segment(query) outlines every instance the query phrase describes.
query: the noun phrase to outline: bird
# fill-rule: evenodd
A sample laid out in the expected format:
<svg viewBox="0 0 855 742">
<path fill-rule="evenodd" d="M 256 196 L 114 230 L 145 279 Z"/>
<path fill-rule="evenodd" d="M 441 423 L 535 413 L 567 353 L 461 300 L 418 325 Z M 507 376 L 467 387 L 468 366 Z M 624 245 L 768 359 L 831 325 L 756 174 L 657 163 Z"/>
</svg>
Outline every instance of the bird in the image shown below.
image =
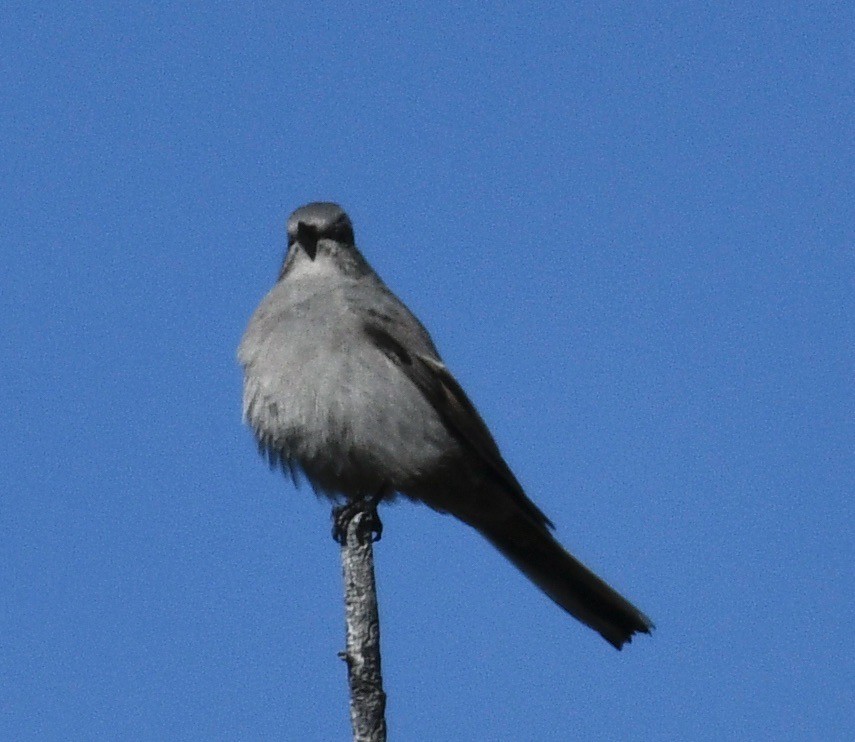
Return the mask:
<svg viewBox="0 0 855 742">
<path fill-rule="evenodd" d="M 391 501 L 400 496 L 453 516 L 477 531 L 561 608 L 619 649 L 637 633 L 652 633 L 652 621 L 572 555 L 555 539 L 553 523 L 527 495 L 507 464 L 485 422 L 442 359 L 427 329 L 375 273 L 356 245 L 352 221 L 338 203 L 314 201 L 295 210 L 287 221 L 288 247 L 276 281 L 252 315 L 237 351 L 244 375 L 243 416 L 271 467 L 280 467 L 297 482 L 304 475 L 318 494 L 348 506 Z"/>
</svg>

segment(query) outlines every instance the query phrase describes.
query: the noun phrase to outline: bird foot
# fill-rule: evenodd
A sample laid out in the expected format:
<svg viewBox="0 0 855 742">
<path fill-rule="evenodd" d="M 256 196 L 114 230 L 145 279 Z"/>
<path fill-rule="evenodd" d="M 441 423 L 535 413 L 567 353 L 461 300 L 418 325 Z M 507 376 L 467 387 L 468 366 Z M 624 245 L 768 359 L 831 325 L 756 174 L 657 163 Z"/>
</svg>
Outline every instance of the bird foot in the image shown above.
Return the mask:
<svg viewBox="0 0 855 742">
<path fill-rule="evenodd" d="M 357 535 L 361 543 L 369 540 L 373 543 L 379 541 L 382 535 L 383 526 L 377 512 L 377 505 L 380 499 L 380 494 L 351 501 L 343 505 L 334 507 L 332 511 L 332 518 L 333 522 L 332 535 L 333 539 L 341 545 L 346 545 L 348 527 L 353 518 L 360 514 L 364 516 L 360 521 Z"/>
</svg>

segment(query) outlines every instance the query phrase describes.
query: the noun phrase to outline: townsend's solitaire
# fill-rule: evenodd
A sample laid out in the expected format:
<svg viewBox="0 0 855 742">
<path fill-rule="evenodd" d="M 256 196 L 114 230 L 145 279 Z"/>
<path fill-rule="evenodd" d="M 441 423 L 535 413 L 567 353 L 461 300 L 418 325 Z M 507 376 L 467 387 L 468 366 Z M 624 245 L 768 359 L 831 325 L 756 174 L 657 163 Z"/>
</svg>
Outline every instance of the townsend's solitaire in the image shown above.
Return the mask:
<svg viewBox="0 0 855 742">
<path fill-rule="evenodd" d="M 649 633 L 653 625 L 644 615 L 561 547 L 551 533 L 552 523 L 528 497 L 508 467 L 486 425 L 444 363 L 426 329 L 378 277 L 355 246 L 351 220 L 337 204 L 313 202 L 296 210 L 288 220 L 288 249 L 276 283 L 253 314 L 237 353 L 245 373 L 244 414 L 269 462 L 293 473 L 304 472 L 316 491 L 336 500 L 392 499 L 398 494 L 425 503 L 440 513 L 450 513 L 478 531 L 563 609 L 598 632 L 618 649 L 637 632 Z"/>
</svg>

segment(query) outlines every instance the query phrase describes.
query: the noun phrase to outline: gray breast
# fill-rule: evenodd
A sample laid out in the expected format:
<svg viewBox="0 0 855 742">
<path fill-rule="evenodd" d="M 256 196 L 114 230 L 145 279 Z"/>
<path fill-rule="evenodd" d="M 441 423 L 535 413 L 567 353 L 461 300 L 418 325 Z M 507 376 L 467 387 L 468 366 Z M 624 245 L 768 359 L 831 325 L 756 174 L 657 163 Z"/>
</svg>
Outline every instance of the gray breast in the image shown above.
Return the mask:
<svg viewBox="0 0 855 742">
<path fill-rule="evenodd" d="M 354 309 L 354 294 L 363 299 L 365 286 L 358 292 L 346 283 L 321 291 L 294 290 L 288 283 L 278 283 L 254 313 L 238 353 L 245 370 L 244 413 L 259 442 L 273 460 L 303 470 L 317 489 L 332 494 L 359 495 L 376 493 L 383 488 L 406 490 L 415 487 L 423 473 L 435 470 L 443 455 L 456 447 L 431 405 L 400 369 L 365 334 L 362 315 Z"/>
</svg>

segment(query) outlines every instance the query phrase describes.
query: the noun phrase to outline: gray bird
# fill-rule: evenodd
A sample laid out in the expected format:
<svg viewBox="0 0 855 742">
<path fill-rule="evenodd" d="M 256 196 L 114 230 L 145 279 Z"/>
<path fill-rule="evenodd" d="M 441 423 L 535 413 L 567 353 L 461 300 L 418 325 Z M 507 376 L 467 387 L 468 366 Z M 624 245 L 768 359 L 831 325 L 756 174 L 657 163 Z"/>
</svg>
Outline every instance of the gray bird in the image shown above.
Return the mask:
<svg viewBox="0 0 855 742">
<path fill-rule="evenodd" d="M 454 516 L 477 530 L 557 604 L 619 649 L 637 632 L 649 633 L 654 626 L 646 616 L 561 547 L 550 531 L 554 526 L 526 494 L 504 460 L 486 424 L 443 362 L 427 330 L 374 272 L 355 245 L 351 220 L 337 204 L 322 202 L 300 207 L 288 218 L 288 248 L 277 282 L 253 314 L 239 347 L 238 358 L 244 369 L 244 415 L 271 466 L 280 466 L 295 478 L 303 471 L 317 492 L 347 502 L 390 500 L 399 494 Z"/>
</svg>

